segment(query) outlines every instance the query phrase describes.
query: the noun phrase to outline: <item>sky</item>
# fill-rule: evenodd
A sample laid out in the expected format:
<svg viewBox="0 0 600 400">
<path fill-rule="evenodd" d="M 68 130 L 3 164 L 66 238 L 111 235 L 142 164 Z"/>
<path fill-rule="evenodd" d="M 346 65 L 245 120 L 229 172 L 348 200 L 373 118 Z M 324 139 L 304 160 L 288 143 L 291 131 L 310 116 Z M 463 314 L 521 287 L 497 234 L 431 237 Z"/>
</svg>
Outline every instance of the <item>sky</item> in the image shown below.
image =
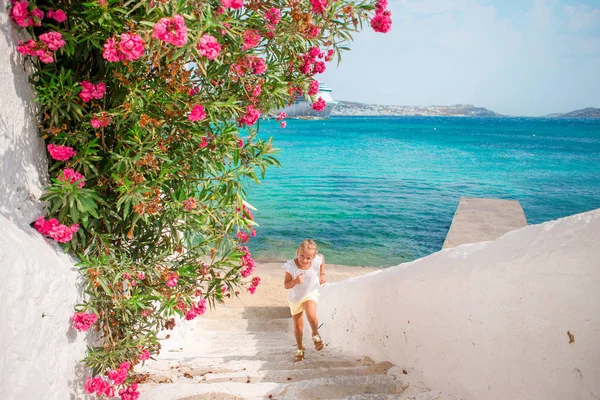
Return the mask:
<svg viewBox="0 0 600 400">
<path fill-rule="evenodd" d="M 363 32 L 354 35 L 351 51 L 343 53 L 341 64 L 329 63 L 327 71 L 317 78 L 333 89 L 333 97 L 338 100 L 394 105 L 438 105 L 469 104 L 490 109 L 501 114 L 517 116 L 537 116 L 567 112 L 588 107 L 600 107 L 600 0 L 389 0 L 388 8 L 392 13 L 392 30 L 386 34 L 376 33 L 367 25 L 363 26 Z"/>
</svg>

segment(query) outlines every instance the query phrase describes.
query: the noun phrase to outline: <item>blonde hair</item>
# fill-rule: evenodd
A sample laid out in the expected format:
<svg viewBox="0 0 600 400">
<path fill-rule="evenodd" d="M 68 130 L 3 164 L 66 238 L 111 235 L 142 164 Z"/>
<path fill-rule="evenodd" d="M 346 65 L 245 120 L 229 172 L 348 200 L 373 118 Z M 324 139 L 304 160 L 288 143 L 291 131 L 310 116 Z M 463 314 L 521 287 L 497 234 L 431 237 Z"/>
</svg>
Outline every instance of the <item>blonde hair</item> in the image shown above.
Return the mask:
<svg viewBox="0 0 600 400">
<path fill-rule="evenodd" d="M 315 255 L 318 251 L 318 247 L 315 241 L 311 239 L 306 239 L 302 241 L 297 249 L 297 252 L 304 248 L 306 249 L 313 250 L 315 251 Z"/>
</svg>

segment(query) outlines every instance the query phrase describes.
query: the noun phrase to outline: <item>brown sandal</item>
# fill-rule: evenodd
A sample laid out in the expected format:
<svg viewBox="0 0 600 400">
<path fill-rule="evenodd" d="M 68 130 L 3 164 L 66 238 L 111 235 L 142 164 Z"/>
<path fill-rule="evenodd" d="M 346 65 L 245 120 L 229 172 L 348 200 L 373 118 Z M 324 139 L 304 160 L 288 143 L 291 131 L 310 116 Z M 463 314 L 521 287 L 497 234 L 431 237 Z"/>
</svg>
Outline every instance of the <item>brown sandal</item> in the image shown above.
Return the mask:
<svg viewBox="0 0 600 400">
<path fill-rule="evenodd" d="M 303 349 L 298 349 L 295 356 L 294 362 L 299 362 L 304 360 L 304 356 L 305 350 Z"/>
<path fill-rule="evenodd" d="M 312 337 L 312 338 L 315 348 L 316 351 L 319 351 L 323 349 L 324 345 L 324 344 L 319 334 L 316 335 Z"/>
</svg>

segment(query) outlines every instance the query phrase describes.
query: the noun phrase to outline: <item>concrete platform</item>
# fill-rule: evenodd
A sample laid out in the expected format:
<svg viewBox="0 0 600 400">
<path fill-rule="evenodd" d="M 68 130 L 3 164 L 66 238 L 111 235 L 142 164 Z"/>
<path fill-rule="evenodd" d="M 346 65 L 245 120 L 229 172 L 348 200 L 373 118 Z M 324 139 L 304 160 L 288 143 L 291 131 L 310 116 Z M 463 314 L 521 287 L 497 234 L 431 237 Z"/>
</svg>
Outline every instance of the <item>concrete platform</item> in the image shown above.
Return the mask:
<svg viewBox="0 0 600 400">
<path fill-rule="evenodd" d="M 515 200 L 510 200 L 475 198 L 465 198 L 461 197 L 443 246 L 443 248 L 452 248 L 463 244 L 494 240 L 511 231 L 518 229 L 527 225 L 527 221 L 523 210 L 519 202 Z"/>
</svg>

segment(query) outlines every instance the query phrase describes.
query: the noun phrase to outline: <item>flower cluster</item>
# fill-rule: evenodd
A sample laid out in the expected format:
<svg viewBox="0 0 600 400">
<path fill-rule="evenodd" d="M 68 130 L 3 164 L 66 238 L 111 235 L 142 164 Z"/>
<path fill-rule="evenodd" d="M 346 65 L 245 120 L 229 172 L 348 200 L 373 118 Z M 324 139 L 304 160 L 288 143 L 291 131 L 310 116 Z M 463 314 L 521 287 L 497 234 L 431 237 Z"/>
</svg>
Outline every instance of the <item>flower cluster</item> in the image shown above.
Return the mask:
<svg viewBox="0 0 600 400">
<path fill-rule="evenodd" d="M 171 18 L 162 18 L 155 24 L 152 37 L 174 45 L 180 47 L 186 44 L 188 40 L 187 29 L 184 18 L 180 15 L 175 15 Z"/>
<path fill-rule="evenodd" d="M 315 95 L 318 93 L 319 89 L 319 82 L 316 80 L 312 80 L 310 84 L 309 83 L 309 88 L 307 92 L 308 95 L 310 96 Z"/>
<path fill-rule="evenodd" d="M 391 28 L 392 23 L 391 18 L 391 12 L 387 8 L 387 0 L 378 0 L 376 7 L 376 12 L 370 23 L 371 26 L 374 31 L 382 33 L 387 33 Z"/>
<path fill-rule="evenodd" d="M 312 109 L 319 112 L 324 110 L 325 109 L 327 105 L 323 98 L 321 97 L 319 97 L 316 101 L 312 103 Z"/>
<path fill-rule="evenodd" d="M 145 42 L 139 34 L 129 33 L 122 33 L 119 38 L 119 41 L 114 37 L 107 39 L 103 46 L 103 58 L 110 62 L 117 62 L 126 60 L 129 61 L 133 61 L 142 57 L 145 51 Z"/>
<path fill-rule="evenodd" d="M 101 82 L 97 84 L 93 84 L 87 81 L 83 81 L 79 84 L 83 87 L 78 96 L 86 103 L 93 99 L 101 99 L 105 96 L 106 86 L 104 82 Z"/>
<path fill-rule="evenodd" d="M 85 177 L 80 173 L 69 168 L 67 168 L 62 170 L 61 174 L 58 175 L 57 179 L 60 181 L 71 184 L 71 185 L 77 183 L 78 188 L 83 188 L 85 184 Z"/>
<path fill-rule="evenodd" d="M 215 37 L 207 34 L 205 34 L 201 37 L 197 47 L 199 53 L 202 57 L 206 57 L 209 60 L 213 60 L 218 57 L 220 53 L 222 48 L 221 46 Z"/>
<path fill-rule="evenodd" d="M 106 112 L 102 112 L 99 116 L 93 116 L 90 122 L 91 126 L 96 129 L 101 129 L 99 128 L 107 127 L 110 123 L 112 119 L 110 116 L 108 116 Z"/>
<path fill-rule="evenodd" d="M 246 30 L 244 34 L 244 42 L 241 50 L 245 51 L 255 47 L 259 44 L 262 38 L 259 34 L 257 30 Z"/>
<path fill-rule="evenodd" d="M 84 387 L 85 392 L 89 394 L 95 394 L 98 396 L 115 397 L 115 390 L 113 386 L 108 382 L 100 377 L 93 378 L 89 376 L 86 381 Z"/>
<path fill-rule="evenodd" d="M 40 35 L 39 37 L 40 41 L 29 40 L 25 43 L 21 42 L 17 47 L 17 51 L 22 54 L 37 57 L 44 63 L 50 63 L 54 62 L 54 52 L 64 46 L 65 42 L 62 38 L 62 34 L 58 32 L 52 31 Z"/>
<path fill-rule="evenodd" d="M 55 160 L 62 161 L 66 161 L 75 156 L 77 153 L 73 148 L 66 146 L 52 144 L 48 144 L 47 149 L 51 157 Z"/>
<path fill-rule="evenodd" d="M 206 118 L 207 115 L 203 106 L 201 105 L 195 105 L 190 113 L 188 117 L 189 121 L 195 122 L 196 121 L 200 121 Z"/>
<path fill-rule="evenodd" d="M 192 305 L 192 307 L 186 312 L 185 317 L 186 320 L 191 320 L 195 318 L 204 314 L 206 310 L 206 299 L 202 298 L 198 303 Z"/>
<path fill-rule="evenodd" d="M 238 119 L 238 123 L 242 126 L 251 126 L 255 124 L 258 120 L 261 114 L 259 110 L 255 108 L 251 105 L 249 105 L 246 110 L 245 114 L 241 117 Z"/>
<path fill-rule="evenodd" d="M 315 74 L 319 74 L 325 72 L 326 66 L 324 61 L 319 61 L 319 59 L 323 59 L 325 56 L 318 47 L 313 47 L 305 54 L 301 56 L 302 64 L 299 69 L 301 73 L 306 75 L 311 76 Z"/>
<path fill-rule="evenodd" d="M 251 284 L 248 290 L 251 294 L 254 294 L 258 285 L 259 285 L 261 281 L 260 277 L 254 277 L 251 282 Z"/>
<path fill-rule="evenodd" d="M 138 400 L 140 395 L 140 394 L 137 390 L 137 383 L 135 383 L 125 388 L 127 389 L 123 389 L 119 390 L 119 395 L 121 396 L 121 400 Z"/>
<path fill-rule="evenodd" d="M 166 282 L 166 286 L 173 288 L 173 287 L 177 286 L 177 285 L 179 278 L 179 274 L 175 272 L 174 272 L 170 274 L 169 278 Z"/>
<path fill-rule="evenodd" d="M 86 331 L 96 322 L 98 318 L 97 314 L 93 313 L 89 314 L 89 313 L 76 312 L 72 317 L 73 325 L 78 331 L 82 332 Z"/>
<path fill-rule="evenodd" d="M 323 14 L 326 9 L 327 9 L 328 5 L 328 1 L 326 0 L 310 0 L 312 7 L 312 12 L 316 14 Z"/>
<path fill-rule="evenodd" d="M 53 19 L 58 22 L 61 23 L 65 21 L 66 21 L 67 17 L 66 13 L 64 11 L 60 10 L 54 10 L 50 9 L 46 14 L 47 17 Z"/>
<path fill-rule="evenodd" d="M 114 385 L 119 385 L 126 381 L 128 373 L 130 367 L 130 363 L 128 362 L 122 362 L 118 369 L 109 371 L 107 375 L 109 379 L 113 381 Z"/>
<path fill-rule="evenodd" d="M 246 267 L 240 271 L 241 275 L 245 278 L 249 276 L 253 273 L 256 268 L 255 262 L 252 258 L 251 254 L 247 246 L 241 246 L 237 248 L 244 253 L 241 257 L 242 267 Z"/>
<path fill-rule="evenodd" d="M 35 7 L 32 9 L 27 1 L 18 1 L 14 2 L 9 14 L 13 21 L 22 27 L 41 26 L 41 22 L 44 17 L 44 13 L 39 8 Z"/>
<path fill-rule="evenodd" d="M 72 224 L 70 227 L 60 223 L 57 219 L 53 218 L 46 220 L 44 216 L 40 216 L 34 224 L 34 228 L 43 235 L 48 236 L 54 240 L 61 243 L 65 243 L 71 241 L 74 233 L 79 230 L 79 224 Z"/>
<path fill-rule="evenodd" d="M 221 0 L 221 3 L 224 8 L 239 9 L 243 7 L 243 0 Z"/>
</svg>

